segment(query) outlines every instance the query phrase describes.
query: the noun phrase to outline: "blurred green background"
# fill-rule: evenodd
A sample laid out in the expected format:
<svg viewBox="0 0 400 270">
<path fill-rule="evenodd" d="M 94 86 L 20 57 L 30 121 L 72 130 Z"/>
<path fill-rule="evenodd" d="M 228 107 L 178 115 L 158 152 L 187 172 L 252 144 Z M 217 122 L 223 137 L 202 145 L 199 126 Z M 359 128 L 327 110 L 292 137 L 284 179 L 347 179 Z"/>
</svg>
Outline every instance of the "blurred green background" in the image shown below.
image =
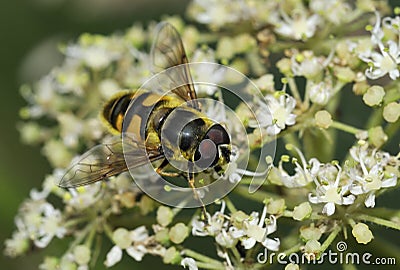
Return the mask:
<svg viewBox="0 0 400 270">
<path fill-rule="evenodd" d="M 14 226 L 13 218 L 17 211 L 19 205 L 29 194 L 30 188 L 39 187 L 45 174 L 50 173 L 50 168 L 46 160 L 41 156 L 39 148 L 23 145 L 20 141 L 16 125 L 19 120 L 18 111 L 25 103 L 19 94 L 19 86 L 23 83 L 32 83 L 47 73 L 54 66 L 62 62 L 62 56 L 57 50 L 57 44 L 75 39 L 84 32 L 107 34 L 117 31 L 122 31 L 138 21 L 145 23 L 151 20 L 158 20 L 164 14 L 182 14 L 188 2 L 184 0 L 171 0 L 167 1 L 157 0 L 58 0 L 15 0 L 15 1 L 0 1 L 0 103 L 1 130 L 0 135 L 0 179 L 1 183 L 0 194 L 0 232 L 1 254 L 4 249 L 4 240 L 11 236 Z M 42 260 L 44 253 L 35 251 L 30 256 L 14 259 L 10 259 L 0 255 L 0 269 L 36 269 Z"/>
<path fill-rule="evenodd" d="M 47 162 L 42 156 L 39 148 L 23 145 L 20 141 L 16 126 L 19 119 L 19 109 L 26 104 L 19 94 L 18 89 L 21 84 L 34 82 L 62 61 L 63 57 L 57 50 L 57 44 L 76 39 L 82 32 L 109 34 L 115 31 L 122 31 L 138 21 L 145 23 L 153 19 L 158 20 L 165 14 L 183 14 L 188 2 L 184 0 L 25 0 L 4 1 L 0 2 L 0 31 L 1 35 L 0 50 L 0 114 L 2 125 L 0 136 L 0 178 L 1 182 L 0 195 L 0 234 L 1 252 L 4 248 L 3 241 L 10 236 L 14 228 L 13 218 L 17 212 L 18 206 L 29 194 L 30 189 L 40 186 L 45 174 L 50 173 L 50 168 Z M 1 269 L 37 269 L 44 256 L 43 252 L 35 251 L 30 256 L 14 259 L 5 258 L 1 253 L 0 259 Z M 383 239 L 377 239 L 378 244 L 387 247 L 393 245 L 397 248 L 396 239 L 398 232 L 382 229 L 374 233 L 383 235 Z M 344 114 L 349 115 L 348 122 L 357 125 L 360 118 L 352 118 L 354 110 L 354 102 L 360 102 L 349 91 L 349 95 L 342 98 L 347 105 Z M 398 196 L 399 192 L 391 192 L 380 202 L 395 209 L 399 205 Z M 132 270 L 142 268 L 131 259 L 124 258 L 125 265 L 122 264 L 112 269 L 123 269 L 128 266 Z M 154 260 L 152 256 L 146 256 L 145 261 L 160 264 L 160 259 Z M 349 138 L 348 143 L 342 143 L 343 148 L 349 147 L 353 138 Z M 394 139 L 389 147 L 397 147 L 398 139 Z M 355 106 L 365 109 L 361 103 Z M 105 254 L 101 254 L 99 259 L 105 258 Z M 395 4 L 399 0 L 394 0 L 390 3 Z M 52 253 L 50 249 L 46 252 Z"/>
</svg>

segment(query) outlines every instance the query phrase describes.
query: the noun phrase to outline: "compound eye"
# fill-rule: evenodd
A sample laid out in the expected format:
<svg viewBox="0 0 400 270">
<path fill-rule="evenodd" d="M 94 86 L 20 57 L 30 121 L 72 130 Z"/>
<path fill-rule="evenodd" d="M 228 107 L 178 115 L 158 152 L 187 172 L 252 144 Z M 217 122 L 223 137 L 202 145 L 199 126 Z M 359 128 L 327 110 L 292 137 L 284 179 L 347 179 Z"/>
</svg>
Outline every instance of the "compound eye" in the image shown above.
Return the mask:
<svg viewBox="0 0 400 270">
<path fill-rule="evenodd" d="M 218 123 L 210 128 L 205 137 L 213 141 L 216 145 L 225 144 L 229 144 L 230 142 L 229 136 L 225 129 L 220 125 Z"/>
<path fill-rule="evenodd" d="M 203 140 L 202 140 L 197 149 L 195 155 L 195 161 L 196 165 L 202 168 L 207 168 L 215 165 L 218 156 L 218 152 L 216 144 L 211 140 L 209 139 L 205 139 Z"/>
<path fill-rule="evenodd" d="M 199 151 L 202 159 L 206 159 L 215 158 L 215 157 L 217 153 L 217 149 L 215 144 L 212 140 L 208 139 L 204 139 L 200 144 L 199 147 Z"/>
</svg>

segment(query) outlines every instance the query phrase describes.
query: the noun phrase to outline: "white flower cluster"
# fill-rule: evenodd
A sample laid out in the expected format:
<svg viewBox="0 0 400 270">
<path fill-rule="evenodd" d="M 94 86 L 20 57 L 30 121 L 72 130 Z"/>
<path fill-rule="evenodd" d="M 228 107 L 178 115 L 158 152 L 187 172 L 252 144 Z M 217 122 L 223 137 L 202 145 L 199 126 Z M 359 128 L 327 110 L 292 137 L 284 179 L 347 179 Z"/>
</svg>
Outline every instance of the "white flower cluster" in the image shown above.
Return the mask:
<svg viewBox="0 0 400 270">
<path fill-rule="evenodd" d="M 381 20 L 380 12 L 375 12 L 376 16 L 376 22 L 371 32 L 371 40 L 369 44 L 372 47 L 368 50 L 362 51 L 357 55 L 365 62 L 369 64 L 369 68 L 365 71 L 365 75 L 369 78 L 374 80 L 382 77 L 388 74 L 391 80 L 396 80 L 400 75 L 399 67 L 400 63 L 400 16 L 393 17 L 386 17 Z"/>
<path fill-rule="evenodd" d="M 260 246 L 270 250 L 310 252 L 316 256 L 349 226 L 358 243 L 368 244 L 374 237 L 364 220 L 400 230 L 397 216 L 369 216 L 368 208 L 374 207 L 379 195 L 399 185 L 400 155 L 386 152 L 399 128 L 400 106 L 399 102 L 400 16 L 381 18 L 388 9 L 384 1 L 302 0 L 279 1 L 227 0 L 193 0 L 188 11 L 190 16 L 211 30 L 203 31 L 186 24 L 177 17 L 168 18 L 181 34 L 189 59 L 200 62 L 215 62 L 227 65 L 254 79 L 263 96 L 246 104 L 239 104 L 230 112 L 224 108 L 224 101 L 231 102 L 215 85 L 197 86 L 198 97 L 211 96 L 220 103 L 211 102 L 202 107 L 204 114 L 228 127 L 232 145 L 230 161 L 221 178 L 238 185 L 232 192 L 261 205 L 262 211 L 251 211 L 247 214 L 239 209 L 248 201 L 240 201 L 235 207 L 229 197 L 220 201 L 221 209 L 211 214 L 161 206 L 140 191 L 126 172 L 105 181 L 75 189 L 63 190 L 55 186 L 73 159 L 96 144 L 110 141 L 113 135 L 108 133 L 98 117 L 103 103 L 123 89 L 138 89 L 150 76 L 148 47 L 153 37 L 153 22 L 146 29 L 136 24 L 124 33 L 108 36 L 83 34 L 76 43 L 61 48 L 67 59 L 33 86 L 22 86 L 21 93 L 29 104 L 19 112 L 24 121 L 19 127 L 23 141 L 29 144 L 39 144 L 54 170 L 44 181 L 41 189 L 32 189 L 29 198 L 22 205 L 15 219 L 16 229 L 11 238 L 5 241 L 5 254 L 14 257 L 24 254 L 33 246 L 44 248 L 55 238 L 73 239 L 69 248 L 59 257 L 46 257 L 39 269 L 72 269 L 85 270 L 94 266 L 101 248 L 94 239 L 106 236 L 114 245 L 101 260 L 107 268 L 122 261 L 124 254 L 140 262 L 146 254 L 161 257 L 164 264 L 180 265 L 191 270 L 208 269 L 263 268 L 255 262 L 254 253 Z M 344 90 L 350 85 L 366 106 L 373 107 L 368 127 L 346 124 L 347 118 L 342 116 Z M 281 154 L 277 165 L 261 173 L 247 170 L 257 167 L 253 154 L 275 139 L 283 140 L 293 157 Z M 206 77 L 216 84 L 227 81 L 232 85 L 247 88 L 242 82 L 230 77 L 221 69 L 204 69 L 192 73 L 194 79 Z M 358 142 L 349 152 L 344 162 L 331 161 L 341 137 L 335 130 L 351 134 Z M 190 242 L 198 237 L 208 237 L 216 249 L 217 259 L 191 249 Z M 299 226 L 299 234 L 276 238 L 271 237 L 278 229 L 277 222 L 286 217 Z M 250 177 L 268 178 L 254 194 L 249 194 L 246 186 L 251 182 Z M 242 145 L 249 145 L 249 167 L 239 168 L 244 154 Z M 370 85 L 371 81 L 388 75 L 391 80 L 388 84 L 375 81 L 377 85 Z M 375 25 L 366 27 L 372 35 L 363 34 L 367 20 L 376 17 Z M 284 269 L 298 269 L 298 265 L 290 264 Z M 274 87 L 279 77 L 282 86 Z M 204 210 L 219 206 L 217 202 Z M 205 180 L 218 177 L 211 174 Z M 274 163 L 271 156 L 266 163 Z M 320 238 L 330 242 L 320 243 Z M 254 117 L 247 106 L 254 110 Z"/>
<path fill-rule="evenodd" d="M 290 188 L 306 187 L 314 183 L 315 190 L 308 195 L 309 202 L 316 204 L 325 204 L 321 212 L 329 216 L 335 214 L 335 206 L 340 205 L 349 205 L 354 204 L 357 198 L 363 201 L 366 207 L 375 207 L 375 195 L 377 191 L 387 188 L 396 186 L 398 177 L 398 172 L 400 164 L 399 157 L 393 156 L 386 152 L 371 148 L 366 144 L 359 146 L 355 146 L 350 149 L 350 154 L 353 160 L 346 163 L 343 168 L 336 162 L 326 164 L 319 162 L 315 157 L 306 162 L 304 155 L 298 149 L 293 146 L 289 145 L 288 149 L 295 149 L 300 157 L 302 165 L 295 158 L 293 161 L 296 166 L 294 175 L 289 175 L 283 167 L 283 162 L 290 160 L 283 158 L 280 162 L 278 167 L 273 168 L 270 180 L 273 184 L 283 185 Z"/>
<path fill-rule="evenodd" d="M 241 211 L 239 211 L 230 215 L 225 214 L 225 202 L 221 201 L 221 210 L 215 212 L 212 216 L 208 213 L 205 221 L 199 220 L 197 216 L 192 222 L 192 234 L 195 236 L 210 236 L 214 237 L 217 244 L 222 248 L 232 248 L 236 246 L 238 242 L 247 250 L 253 248 L 258 243 L 259 243 L 269 250 L 278 251 L 280 244 L 280 240 L 277 238 L 268 238 L 268 236 L 277 230 L 277 225 L 275 216 L 272 215 L 267 219 L 267 207 L 264 206 L 262 213 L 254 212 L 248 215 Z M 219 255 L 227 260 L 228 266 L 230 263 L 224 252 L 220 252 Z"/>
<path fill-rule="evenodd" d="M 350 4 L 343 0 L 337 0 L 333 1 L 325 0 L 315 0 L 309 1 L 308 6 L 303 1 L 297 0 L 298 1 L 283 2 L 278 0 L 266 1 L 253 1 L 249 0 L 225 1 L 208 0 L 206 1 L 193 1 L 189 9 L 189 13 L 199 22 L 210 26 L 217 29 L 246 22 L 255 24 L 255 26 L 269 24 L 273 26 L 274 32 L 287 38 L 295 40 L 306 40 L 312 38 L 316 33 L 318 28 L 322 28 L 326 25 L 332 23 L 336 25 L 344 24 L 353 19 L 350 15 L 353 11 Z"/>
</svg>

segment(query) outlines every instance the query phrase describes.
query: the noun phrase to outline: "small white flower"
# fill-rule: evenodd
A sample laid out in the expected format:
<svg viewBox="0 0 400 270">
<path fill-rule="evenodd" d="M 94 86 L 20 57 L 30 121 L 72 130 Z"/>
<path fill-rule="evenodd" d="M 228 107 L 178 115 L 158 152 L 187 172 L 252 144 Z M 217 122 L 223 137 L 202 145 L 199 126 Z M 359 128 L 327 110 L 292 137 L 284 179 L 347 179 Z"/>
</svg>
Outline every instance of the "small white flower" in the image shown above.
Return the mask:
<svg viewBox="0 0 400 270">
<path fill-rule="evenodd" d="M 297 159 L 294 160 L 295 168 L 294 167 L 295 172 L 293 175 L 289 175 L 283 168 L 283 162 L 281 159 L 278 166 L 278 170 L 281 180 L 282 184 L 287 187 L 304 187 L 314 180 L 313 179 L 319 170 L 320 170 L 321 164 L 315 157 L 311 159 L 307 162 L 302 152 L 296 147 L 289 145 L 289 147 L 293 147 L 298 154 L 300 158 L 301 164 L 299 163 Z"/>
<path fill-rule="evenodd" d="M 291 69 L 294 75 L 299 76 L 303 76 L 308 79 L 312 79 L 321 73 L 324 67 L 330 62 L 332 53 L 327 59 L 320 57 L 315 56 L 312 51 L 305 51 L 300 54 L 294 54 L 291 58 Z"/>
<path fill-rule="evenodd" d="M 119 58 L 119 53 L 114 52 L 105 48 L 101 46 L 90 46 L 86 47 L 75 45 L 69 45 L 66 50 L 66 55 L 72 58 L 79 59 L 89 67 L 97 70 L 102 69 L 110 65 L 111 62 Z"/>
<path fill-rule="evenodd" d="M 107 253 L 106 258 L 106 259 L 105 263 L 104 263 L 106 267 L 110 267 L 114 265 L 119 262 L 122 258 L 122 249 L 117 246 L 113 246 L 111 250 Z"/>
<path fill-rule="evenodd" d="M 220 246 L 224 247 L 231 248 L 235 246 L 237 242 L 237 238 L 236 240 L 231 231 L 221 230 L 221 232 L 215 236 L 215 240 Z"/>
<path fill-rule="evenodd" d="M 355 195 L 347 195 L 350 188 L 348 184 L 344 184 L 340 185 L 341 175 L 342 170 L 340 166 L 336 165 L 337 170 L 332 164 L 327 164 L 323 167 L 322 167 L 317 177 L 313 177 L 314 181 L 316 185 L 316 195 L 309 193 L 309 201 L 314 204 L 325 203 L 325 205 L 323 208 L 322 213 L 326 214 L 329 216 L 334 214 L 335 210 L 335 205 L 349 205 L 353 203 L 355 199 Z M 336 172 L 336 177 L 333 176 Z"/>
<path fill-rule="evenodd" d="M 394 187 L 397 183 L 397 176 L 393 174 L 389 176 L 385 176 L 382 164 L 378 162 L 368 168 L 365 163 L 366 156 L 362 157 L 361 155 L 364 154 L 365 156 L 365 151 L 360 151 L 360 154 L 357 159 L 359 163 L 359 168 L 351 168 L 349 172 L 349 177 L 353 180 L 352 184 L 350 188 L 350 192 L 355 195 L 368 194 L 365 200 L 365 207 L 375 207 L 375 192 L 383 188 Z M 353 155 L 355 155 L 355 151 L 353 151 Z M 370 163 L 370 160 L 366 162 Z M 385 159 L 382 160 L 385 162 Z"/>
<path fill-rule="evenodd" d="M 29 200 L 24 203 L 20 210 L 20 214 L 16 217 L 15 222 L 17 226 L 19 231 L 26 233 L 37 247 L 43 248 L 47 246 L 54 237 L 63 238 L 66 232 L 66 229 L 63 225 L 63 218 L 60 210 L 56 209 L 49 203 L 45 201 L 41 200 L 36 201 L 34 200 Z"/>
<path fill-rule="evenodd" d="M 311 101 L 316 104 L 322 105 L 326 105 L 328 102 L 333 93 L 332 85 L 329 83 L 324 82 L 320 82 L 318 83 L 314 83 L 310 86 L 309 95 Z"/>
<path fill-rule="evenodd" d="M 115 230 L 113 234 L 113 240 L 116 244 L 107 254 L 106 261 L 104 262 L 105 266 L 110 267 L 114 265 L 120 261 L 122 257 L 123 250 L 126 250 L 127 254 L 133 258 L 137 261 L 141 261 L 144 255 L 149 252 L 147 248 L 145 243 L 148 239 L 148 233 L 145 226 L 141 226 L 131 231 L 129 231 L 124 228 L 120 228 Z"/>
<path fill-rule="evenodd" d="M 260 126 L 266 128 L 266 132 L 270 135 L 274 135 L 278 134 L 282 130 L 286 128 L 286 125 L 294 125 L 295 123 L 296 115 L 292 113 L 292 112 L 296 105 L 296 100 L 292 97 L 287 94 L 280 95 L 278 98 L 268 94 L 265 98 L 265 102 L 261 101 L 258 102 L 258 107 L 256 113 L 257 119 L 249 122 L 249 126 L 256 127 Z"/>
<path fill-rule="evenodd" d="M 314 0 L 310 2 L 310 7 L 315 13 L 319 14 L 325 18 L 330 22 L 338 26 L 340 23 L 346 22 L 349 17 L 349 13 L 353 11 L 352 10 L 349 4 L 342 0 Z"/>
<path fill-rule="evenodd" d="M 59 123 L 60 127 L 60 135 L 65 145 L 72 148 L 77 147 L 77 146 L 79 142 L 79 137 L 81 136 L 83 129 L 84 123 L 85 122 L 81 119 L 70 113 L 63 113 L 59 115 L 58 115 L 57 119 Z"/>
<path fill-rule="evenodd" d="M 189 270 L 198 270 L 198 268 L 196 262 L 193 258 L 183 258 L 181 261 L 181 267 L 182 265 L 185 269 L 186 267 L 187 266 Z"/>
<path fill-rule="evenodd" d="M 281 16 L 282 20 L 280 19 L 275 21 L 276 26 L 275 31 L 280 34 L 286 37 L 292 38 L 296 40 L 304 40 L 313 37 L 320 22 L 320 16 L 317 14 L 308 15 L 305 10 L 298 10 L 290 17 L 281 9 Z"/>
<path fill-rule="evenodd" d="M 7 256 L 12 257 L 16 257 L 23 254 L 24 253 L 28 250 L 29 246 L 29 242 L 30 240 L 28 235 L 26 231 L 22 231 L 18 230 L 13 233 L 13 234 L 11 239 L 9 239 L 5 240 L 5 247 L 4 254 Z"/>
<path fill-rule="evenodd" d="M 191 60 L 193 63 L 200 62 L 205 62 L 203 63 L 195 64 L 192 66 L 192 70 L 193 81 L 198 82 L 207 82 L 207 84 L 201 83 L 194 85 L 196 92 L 199 96 L 205 95 L 209 96 L 214 95 L 218 89 L 218 84 L 225 79 L 226 68 L 222 67 L 219 65 L 206 64 L 209 63 L 217 63 L 217 60 L 215 58 L 215 52 L 211 49 L 203 50 L 199 49 L 195 51 L 193 56 Z"/>
<path fill-rule="evenodd" d="M 195 236 L 214 236 L 222 230 L 222 229 L 227 227 L 228 223 L 228 219 L 226 215 L 224 214 L 225 208 L 225 202 L 221 200 L 221 207 L 220 211 L 216 211 L 213 216 L 210 216 L 210 214 L 206 212 L 207 219 L 207 223 L 198 219 L 198 217 L 194 218 L 192 222 L 192 234 Z"/>
<path fill-rule="evenodd" d="M 241 21 L 250 19 L 255 12 L 255 11 L 252 7 L 248 5 L 243 1 L 237 1 L 223 0 L 216 2 L 213 0 L 195 0 L 192 4 L 190 11 L 198 22 L 206 24 L 210 24 L 215 27 L 220 27 L 232 23 L 236 23 Z"/>
<path fill-rule="evenodd" d="M 273 239 L 266 237 L 277 230 L 276 218 L 272 214 L 268 220 L 266 219 L 267 209 L 264 205 L 263 211 L 259 219 L 259 212 L 254 212 L 250 214 L 250 217 L 243 221 L 243 229 L 238 229 L 235 227 L 231 227 L 230 230 L 232 234 L 235 238 L 239 238 L 241 242 L 245 249 L 251 249 L 257 242 L 262 244 L 266 249 L 277 251 L 280 245 L 280 241 L 277 237 Z"/>
<path fill-rule="evenodd" d="M 101 189 L 102 183 L 98 182 L 91 185 L 76 188 L 69 189 L 69 193 L 65 194 L 64 197 L 64 202 L 70 206 L 78 210 L 82 210 L 86 209 L 96 203 L 103 196 L 102 187 Z"/>
<path fill-rule="evenodd" d="M 388 46 L 388 50 L 384 49 L 382 44 L 382 48 L 380 52 L 371 52 L 371 59 L 361 59 L 370 64 L 370 66 L 365 72 L 366 76 L 371 79 L 377 79 L 386 75 L 389 74 L 389 76 L 392 80 L 396 80 L 400 75 L 398 67 L 400 63 L 400 49 L 398 44 L 390 40 L 387 42 Z"/>
<path fill-rule="evenodd" d="M 382 77 L 388 74 L 391 79 L 395 80 L 400 76 L 400 72 L 398 66 L 400 63 L 400 47 L 397 41 L 389 40 L 386 43 L 386 47 L 383 42 L 384 32 L 381 26 L 381 20 L 379 12 L 375 12 L 377 18 L 376 23 L 371 33 L 371 41 L 378 46 L 378 51 L 372 51 L 369 56 L 365 55 L 360 55 L 359 58 L 365 62 L 369 63 L 369 68 L 365 71 L 365 75 L 370 79 L 377 79 Z M 391 29 L 392 25 L 396 25 L 396 19 L 391 19 L 385 18 L 383 21 L 385 27 Z M 396 31 L 397 35 L 399 35 L 397 29 Z"/>
<path fill-rule="evenodd" d="M 57 209 L 55 209 L 51 204 L 47 203 L 41 206 L 39 210 L 43 216 L 41 222 L 40 226 L 38 228 L 36 235 L 34 239 L 34 244 L 39 247 L 43 248 L 47 246 L 54 236 L 57 236 L 58 238 L 62 238 L 66 232 L 66 229 L 62 226 L 63 222 L 61 212 Z"/>
</svg>

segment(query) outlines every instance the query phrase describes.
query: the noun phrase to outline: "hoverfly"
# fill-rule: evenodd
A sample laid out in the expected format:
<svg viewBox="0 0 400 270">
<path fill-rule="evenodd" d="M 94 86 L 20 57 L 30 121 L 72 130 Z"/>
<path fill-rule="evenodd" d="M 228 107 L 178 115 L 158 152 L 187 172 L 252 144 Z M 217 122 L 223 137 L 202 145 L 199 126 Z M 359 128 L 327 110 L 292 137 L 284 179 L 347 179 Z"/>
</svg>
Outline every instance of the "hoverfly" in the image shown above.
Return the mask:
<svg viewBox="0 0 400 270">
<path fill-rule="evenodd" d="M 208 118 L 202 111 L 196 94 L 189 68 L 184 66 L 178 75 L 185 83 L 171 89 L 172 94 L 161 95 L 151 91 L 142 91 L 122 92 L 110 100 L 104 107 L 102 116 L 114 132 L 121 134 L 125 128 L 131 131 L 132 135 L 127 146 L 119 142 L 112 144 L 100 144 L 85 152 L 78 161 L 69 168 L 61 180 L 58 186 L 66 188 L 81 186 L 103 180 L 128 170 L 129 166 L 140 167 L 148 162 L 161 161 L 160 165 L 156 168 L 156 172 L 161 176 L 185 177 L 194 191 L 195 171 L 193 166 L 188 166 L 187 171 L 178 173 L 170 172 L 166 170 L 171 160 L 166 158 L 166 150 L 170 157 L 182 156 L 189 163 L 195 163 L 204 169 L 211 169 L 218 173 L 222 172 L 224 166 L 230 162 L 231 148 L 231 143 L 229 135 L 224 127 Z M 157 25 L 157 33 L 151 49 L 151 64 L 153 70 L 160 71 L 183 64 L 187 64 L 188 60 L 179 34 L 173 26 L 164 22 Z M 180 130 L 176 130 L 173 123 L 186 123 Z M 142 117 L 142 113 L 147 113 L 147 120 Z M 129 165 L 126 164 L 126 155 L 130 160 Z M 161 144 L 162 140 L 166 141 L 163 148 Z M 142 155 L 145 150 L 146 156 Z"/>
</svg>

